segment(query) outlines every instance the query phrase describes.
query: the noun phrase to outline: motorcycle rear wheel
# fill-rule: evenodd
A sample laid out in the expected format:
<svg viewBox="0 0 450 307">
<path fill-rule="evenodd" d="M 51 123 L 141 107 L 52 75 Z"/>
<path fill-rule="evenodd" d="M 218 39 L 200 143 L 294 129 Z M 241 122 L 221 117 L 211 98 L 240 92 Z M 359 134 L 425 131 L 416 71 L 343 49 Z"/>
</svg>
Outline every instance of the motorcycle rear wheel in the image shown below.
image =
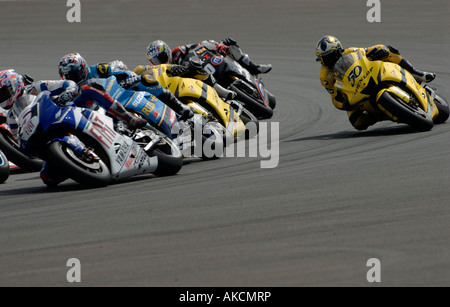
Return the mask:
<svg viewBox="0 0 450 307">
<path fill-rule="evenodd" d="M 0 183 L 4 183 L 9 177 L 10 173 L 9 164 L 9 162 L 6 157 L 2 151 L 0 151 Z"/>
<path fill-rule="evenodd" d="M 107 166 L 102 160 L 89 162 L 79 156 L 72 150 L 70 146 L 61 141 L 54 141 L 47 147 L 48 159 L 66 173 L 70 178 L 83 185 L 90 187 L 103 187 L 107 185 L 111 182 L 111 173 Z"/>
</svg>

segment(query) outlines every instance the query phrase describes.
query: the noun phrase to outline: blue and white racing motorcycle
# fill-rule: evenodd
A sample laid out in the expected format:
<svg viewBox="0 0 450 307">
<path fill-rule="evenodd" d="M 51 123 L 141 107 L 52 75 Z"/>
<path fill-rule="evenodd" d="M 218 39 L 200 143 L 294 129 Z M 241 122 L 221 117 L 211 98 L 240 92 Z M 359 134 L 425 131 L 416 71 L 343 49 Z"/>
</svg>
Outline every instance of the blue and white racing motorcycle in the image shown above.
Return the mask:
<svg viewBox="0 0 450 307">
<path fill-rule="evenodd" d="M 9 162 L 7 158 L 0 149 L 0 183 L 4 183 L 9 177 L 10 173 L 9 164 Z"/>
<path fill-rule="evenodd" d="M 102 85 L 106 92 L 114 99 L 118 101 L 130 112 L 138 116 L 145 118 L 150 125 L 167 136 L 177 144 L 185 157 L 195 156 L 205 159 L 217 158 L 223 154 L 224 141 L 226 129 L 216 120 L 212 118 L 207 118 L 199 114 L 195 114 L 193 118 L 181 122 L 177 113 L 152 94 L 145 91 L 136 91 L 129 89 L 124 89 L 118 82 L 115 75 L 103 80 Z"/>
<path fill-rule="evenodd" d="M 182 168 L 182 156 L 177 146 L 168 138 L 150 127 L 139 131 L 129 131 L 123 122 L 116 122 L 104 112 L 70 106 L 60 106 L 54 103 L 48 92 L 43 92 L 29 105 L 20 110 L 16 110 L 18 116 L 20 147 L 25 154 L 37 154 L 41 159 L 57 166 L 65 175 L 81 184 L 94 187 L 104 186 L 114 181 L 146 173 L 153 173 L 157 175 L 174 175 Z"/>
</svg>

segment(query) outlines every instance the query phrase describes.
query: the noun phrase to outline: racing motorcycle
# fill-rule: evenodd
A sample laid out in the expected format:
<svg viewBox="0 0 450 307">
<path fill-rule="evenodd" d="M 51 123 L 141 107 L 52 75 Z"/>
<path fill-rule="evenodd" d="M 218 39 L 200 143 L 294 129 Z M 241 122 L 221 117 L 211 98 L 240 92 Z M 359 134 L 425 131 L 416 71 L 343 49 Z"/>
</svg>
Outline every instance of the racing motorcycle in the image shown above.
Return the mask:
<svg viewBox="0 0 450 307">
<path fill-rule="evenodd" d="M 162 64 L 164 65 L 152 66 L 148 65 L 144 67 L 139 66 L 134 70 L 138 74 L 151 74 L 163 87 L 168 89 L 182 102 L 189 106 L 196 112 L 208 118 L 216 118 L 222 126 L 225 127 L 225 138 L 228 140 L 237 140 L 243 137 L 250 138 L 256 136 L 259 130 L 259 123 L 257 118 L 237 101 L 229 101 L 228 103 L 222 100 L 214 89 L 202 81 L 190 78 L 174 77 L 169 77 L 167 71 L 173 66 L 169 64 Z"/>
<path fill-rule="evenodd" d="M 336 78 L 335 88 L 344 94 L 350 106 L 355 107 L 375 116 L 381 120 L 389 120 L 399 123 L 404 123 L 418 131 L 427 131 L 432 129 L 433 125 L 445 122 L 449 116 L 449 107 L 446 101 L 435 93 L 427 84 L 423 88 L 411 74 L 398 65 L 393 63 L 380 61 L 372 61 L 367 58 L 364 48 L 354 52 L 343 55 L 334 66 Z"/>
<path fill-rule="evenodd" d="M 162 176 L 176 174 L 182 167 L 182 156 L 177 146 L 169 139 L 154 129 L 130 131 L 119 121 L 115 123 L 113 119 L 105 114 L 103 108 L 98 111 L 70 106 L 58 106 L 51 98 L 49 92 L 43 92 L 30 104 L 18 112 L 19 134 L 21 149 L 25 154 L 37 153 L 40 158 L 53 164 L 61 170 L 70 178 L 81 184 L 91 187 L 99 187 L 108 185 L 112 182 L 140 174 L 151 173 Z"/>
<path fill-rule="evenodd" d="M 181 122 L 177 113 L 156 97 L 148 92 L 142 91 L 127 90 L 121 86 L 115 76 L 112 76 L 103 80 L 103 87 L 112 98 L 119 101 L 128 111 L 147 120 L 150 125 L 167 136 L 177 144 L 182 152 L 184 157 L 198 156 L 204 159 L 217 158 L 223 154 L 217 149 L 223 148 L 223 133 L 224 127 L 216 120 L 197 114 L 192 118 Z M 209 148 L 213 150 L 214 155 L 209 155 L 202 149 Z"/>
<path fill-rule="evenodd" d="M 267 119 L 273 117 L 273 110 L 276 106 L 276 101 L 275 96 L 266 89 L 261 79 L 257 76 L 252 75 L 248 70 L 244 68 L 236 61 L 230 57 L 224 56 L 215 51 L 212 51 L 201 45 L 192 51 L 196 56 L 185 60 L 190 60 L 198 58 L 204 71 L 212 75 L 221 86 L 237 93 L 236 100 L 242 102 L 245 108 L 252 112 L 258 119 Z"/>
<path fill-rule="evenodd" d="M 0 183 L 4 183 L 9 177 L 10 173 L 9 164 L 9 162 L 7 158 L 1 150 L 0 151 Z"/>
<path fill-rule="evenodd" d="M 0 148 L 9 160 L 22 169 L 28 171 L 32 172 L 36 172 L 42 169 L 44 162 L 36 157 L 29 157 L 23 154 L 20 149 L 19 144 L 16 133 L 17 127 L 16 119 L 14 117 L 13 112 L 7 111 L 0 107 Z"/>
</svg>

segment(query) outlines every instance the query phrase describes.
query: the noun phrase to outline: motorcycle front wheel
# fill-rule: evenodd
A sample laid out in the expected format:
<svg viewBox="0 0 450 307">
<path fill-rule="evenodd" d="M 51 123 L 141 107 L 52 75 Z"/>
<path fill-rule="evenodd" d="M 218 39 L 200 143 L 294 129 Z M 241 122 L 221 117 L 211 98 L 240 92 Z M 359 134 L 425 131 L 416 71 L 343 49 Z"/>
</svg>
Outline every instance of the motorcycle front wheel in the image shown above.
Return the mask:
<svg viewBox="0 0 450 307">
<path fill-rule="evenodd" d="M 380 110 L 389 116 L 390 114 L 398 118 L 398 122 L 407 124 L 411 127 L 417 131 L 427 131 L 431 130 L 434 124 L 432 119 L 428 116 L 426 112 L 417 106 L 411 103 L 410 104 L 406 103 L 398 97 L 388 92 L 384 92 L 381 96 L 377 102 L 381 106 Z"/>
<path fill-rule="evenodd" d="M 9 162 L 6 157 L 2 151 L 0 151 L 0 183 L 4 183 L 9 177 L 10 173 L 9 164 Z"/>
<path fill-rule="evenodd" d="M 55 141 L 48 145 L 47 151 L 49 160 L 61 169 L 61 171 L 65 172 L 68 177 L 83 185 L 90 187 L 102 187 L 108 185 L 111 181 L 111 174 L 109 169 L 105 163 L 101 160 L 95 161 L 97 160 L 92 161 L 83 157 L 81 157 L 73 151 L 73 149 L 64 142 L 60 141 Z"/>
<path fill-rule="evenodd" d="M 0 130 L 0 148 L 8 158 L 12 162 L 22 169 L 31 172 L 36 172 L 41 170 L 45 162 L 37 158 L 31 158 L 25 155 L 20 151 L 18 143 L 17 143 L 9 132 L 4 130 Z"/>
<path fill-rule="evenodd" d="M 203 127 L 202 136 L 202 149 L 201 153 L 202 153 L 200 157 L 204 160 L 210 160 L 217 159 L 223 156 L 224 149 L 225 143 L 226 145 L 225 129 L 220 123 L 216 122 L 209 122 Z"/>
<path fill-rule="evenodd" d="M 274 110 L 276 106 L 276 100 L 275 96 L 271 93 L 269 91 L 265 90 L 267 96 L 269 101 L 269 105 L 272 110 Z"/>
<path fill-rule="evenodd" d="M 169 138 L 164 135 L 161 139 L 152 149 L 147 151 L 147 155 L 151 157 L 158 156 L 158 166 L 154 174 L 158 176 L 169 176 L 177 174 L 181 169 L 183 165 L 183 157 L 179 147 Z M 162 133 L 153 129 L 158 135 L 162 136 Z"/>
<path fill-rule="evenodd" d="M 441 97 L 437 95 L 435 95 L 434 101 L 439 111 L 439 113 L 434 120 L 435 125 L 436 124 L 440 124 L 445 122 L 449 117 L 450 112 L 448 103 Z"/>
<path fill-rule="evenodd" d="M 245 138 L 247 139 L 251 139 L 258 135 L 259 131 L 259 121 L 254 114 L 245 108 L 244 107 L 242 111 L 239 115 L 246 128 L 245 134 Z"/>
<path fill-rule="evenodd" d="M 234 85 L 229 88 L 237 94 L 236 99 L 237 100 L 243 103 L 243 104 L 247 110 L 251 111 L 254 116 L 260 119 L 270 119 L 273 115 L 273 109 L 269 106 L 264 105 L 263 101 L 250 96 L 243 90 Z"/>
</svg>

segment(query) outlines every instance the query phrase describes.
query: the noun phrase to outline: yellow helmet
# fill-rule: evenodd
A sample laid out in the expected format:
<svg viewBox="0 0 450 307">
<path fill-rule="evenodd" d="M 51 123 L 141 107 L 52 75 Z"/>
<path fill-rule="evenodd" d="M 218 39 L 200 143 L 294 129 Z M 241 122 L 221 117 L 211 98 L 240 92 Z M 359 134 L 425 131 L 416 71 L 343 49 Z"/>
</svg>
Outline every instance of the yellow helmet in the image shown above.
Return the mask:
<svg viewBox="0 0 450 307">
<path fill-rule="evenodd" d="M 332 36 L 323 36 L 319 41 L 316 46 L 316 52 L 317 58 L 316 60 L 321 62 L 321 64 L 331 69 L 332 69 L 335 64 L 342 54 L 344 50 L 342 45 L 340 41 L 336 37 Z"/>
</svg>

